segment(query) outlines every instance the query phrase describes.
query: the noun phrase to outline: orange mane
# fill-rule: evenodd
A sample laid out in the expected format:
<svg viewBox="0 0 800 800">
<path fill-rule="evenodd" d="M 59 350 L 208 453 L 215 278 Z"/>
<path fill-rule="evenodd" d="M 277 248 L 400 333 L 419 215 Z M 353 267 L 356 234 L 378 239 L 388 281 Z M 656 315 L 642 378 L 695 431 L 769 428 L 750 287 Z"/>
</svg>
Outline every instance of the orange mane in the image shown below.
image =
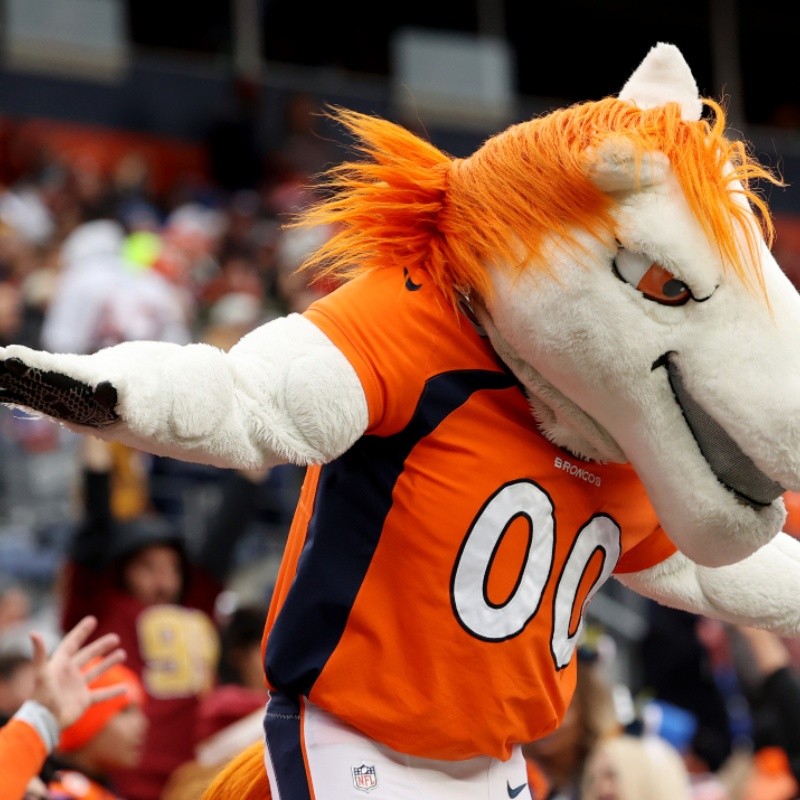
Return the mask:
<svg viewBox="0 0 800 800">
<path fill-rule="evenodd" d="M 755 178 L 782 186 L 781 181 L 751 157 L 744 143 L 725 138 L 725 112 L 713 99 L 703 101 L 713 112 L 713 120 L 685 121 L 676 102 L 645 111 L 615 97 L 572 106 L 513 126 L 492 137 L 467 159 L 454 159 L 400 125 L 347 109 L 332 109 L 330 115 L 347 129 L 364 160 L 339 163 L 322 176 L 326 195 L 291 224 L 295 226 L 329 225 L 334 233 L 303 265 L 329 277 L 346 278 L 371 269 L 395 267 L 424 270 L 439 287 L 452 296 L 454 287 L 471 287 L 483 294 L 489 290 L 486 263 L 507 263 L 518 270 L 546 262 L 541 256 L 545 238 L 552 235 L 574 242 L 571 230 L 582 229 L 601 239 L 613 236 L 612 198 L 598 189 L 586 174 L 586 150 L 611 135 L 629 140 L 639 158 L 656 149 L 666 154 L 693 212 L 729 267 L 744 281 L 764 286 L 757 258 L 757 222 L 771 246 L 774 233 L 767 204 L 750 186 Z M 745 232 L 745 248 L 737 246 L 737 230 Z M 736 190 L 749 201 L 749 208 L 735 199 Z"/>
</svg>

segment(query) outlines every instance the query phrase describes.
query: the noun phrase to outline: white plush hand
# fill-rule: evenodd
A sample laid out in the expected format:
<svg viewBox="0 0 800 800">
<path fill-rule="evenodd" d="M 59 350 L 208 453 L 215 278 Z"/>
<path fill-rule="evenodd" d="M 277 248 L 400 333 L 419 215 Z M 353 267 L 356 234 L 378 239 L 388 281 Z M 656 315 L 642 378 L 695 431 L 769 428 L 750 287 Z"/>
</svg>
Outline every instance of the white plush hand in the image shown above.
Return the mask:
<svg viewBox="0 0 800 800">
<path fill-rule="evenodd" d="M 35 680 L 32 698 L 50 710 L 62 729 L 72 724 L 93 704 L 116 696 L 127 690 L 124 684 L 89 690 L 88 683 L 114 665 L 124 661 L 126 654 L 119 646 L 118 634 L 109 633 L 84 646 L 85 642 L 97 625 L 97 619 L 88 615 L 66 634 L 48 659 L 44 642 L 40 634 L 34 632 L 30 634 L 33 646 L 33 663 L 35 670 Z M 81 671 L 93 659 L 101 656 L 105 657 L 89 670 Z"/>
</svg>

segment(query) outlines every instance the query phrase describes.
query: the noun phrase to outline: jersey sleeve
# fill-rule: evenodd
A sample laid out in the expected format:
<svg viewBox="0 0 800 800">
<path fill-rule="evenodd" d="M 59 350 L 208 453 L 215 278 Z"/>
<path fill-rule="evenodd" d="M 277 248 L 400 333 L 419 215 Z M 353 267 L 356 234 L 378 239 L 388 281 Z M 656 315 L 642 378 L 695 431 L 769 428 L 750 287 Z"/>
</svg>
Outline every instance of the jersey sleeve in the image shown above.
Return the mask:
<svg viewBox="0 0 800 800">
<path fill-rule="evenodd" d="M 660 525 L 649 535 L 624 553 L 618 562 L 614 570 L 615 573 L 627 573 L 640 571 L 654 566 L 664 561 L 677 551 L 677 547 L 669 538 Z"/>
<path fill-rule="evenodd" d="M 381 435 L 394 432 L 406 422 L 428 376 L 436 371 L 440 356 L 436 343 L 452 341 L 453 309 L 430 282 L 413 291 L 408 289 L 399 270 L 387 268 L 357 277 L 314 303 L 304 312 L 304 316 L 321 329 L 345 356 L 359 376 L 367 401 L 369 416 L 368 433 Z"/>
<path fill-rule="evenodd" d="M 383 413 L 384 389 L 376 371 L 375 357 L 368 349 L 364 350 L 362 337 L 356 335 L 354 329 L 348 328 L 345 322 L 346 315 L 337 312 L 337 304 L 328 304 L 322 307 L 316 305 L 311 307 L 305 312 L 305 316 L 324 332 L 344 355 L 357 373 L 366 397 L 369 416 L 369 429 L 373 428 Z"/>
<path fill-rule="evenodd" d="M 25 721 L 13 718 L 0 729 L 0 781 L 2 785 L 2 796 L 12 798 L 23 797 L 28 784 L 41 770 L 47 755 L 47 749 L 42 739 L 31 724 Z"/>
</svg>

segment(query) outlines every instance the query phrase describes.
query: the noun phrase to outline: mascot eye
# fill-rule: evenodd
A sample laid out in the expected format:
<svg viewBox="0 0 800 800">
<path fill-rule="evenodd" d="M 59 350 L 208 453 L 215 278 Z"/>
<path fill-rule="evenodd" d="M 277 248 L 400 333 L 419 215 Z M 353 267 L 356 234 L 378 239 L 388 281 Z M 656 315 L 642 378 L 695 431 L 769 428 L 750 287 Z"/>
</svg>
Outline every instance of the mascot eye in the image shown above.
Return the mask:
<svg viewBox="0 0 800 800">
<path fill-rule="evenodd" d="M 660 265 L 644 255 L 632 252 L 622 248 L 618 251 L 613 263 L 616 274 L 624 281 L 635 287 L 647 298 L 656 302 L 667 305 L 682 305 L 693 297 L 688 287 L 671 273 Z"/>
</svg>

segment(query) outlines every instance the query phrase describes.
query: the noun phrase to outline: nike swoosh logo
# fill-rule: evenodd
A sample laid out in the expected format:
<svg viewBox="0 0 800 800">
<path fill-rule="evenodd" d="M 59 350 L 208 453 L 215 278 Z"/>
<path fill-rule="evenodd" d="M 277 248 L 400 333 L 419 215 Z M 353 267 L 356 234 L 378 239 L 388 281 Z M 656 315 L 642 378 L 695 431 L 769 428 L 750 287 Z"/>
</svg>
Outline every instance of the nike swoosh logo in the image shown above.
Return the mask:
<svg viewBox="0 0 800 800">
<path fill-rule="evenodd" d="M 513 788 L 511 787 L 509 782 L 507 780 L 507 791 L 509 798 L 515 798 L 526 788 L 527 784 L 524 783 L 517 787 Z"/>
<path fill-rule="evenodd" d="M 414 282 L 411 278 L 408 269 L 404 267 L 405 283 L 405 288 L 410 291 L 416 291 L 422 288 L 422 284 Z"/>
</svg>

